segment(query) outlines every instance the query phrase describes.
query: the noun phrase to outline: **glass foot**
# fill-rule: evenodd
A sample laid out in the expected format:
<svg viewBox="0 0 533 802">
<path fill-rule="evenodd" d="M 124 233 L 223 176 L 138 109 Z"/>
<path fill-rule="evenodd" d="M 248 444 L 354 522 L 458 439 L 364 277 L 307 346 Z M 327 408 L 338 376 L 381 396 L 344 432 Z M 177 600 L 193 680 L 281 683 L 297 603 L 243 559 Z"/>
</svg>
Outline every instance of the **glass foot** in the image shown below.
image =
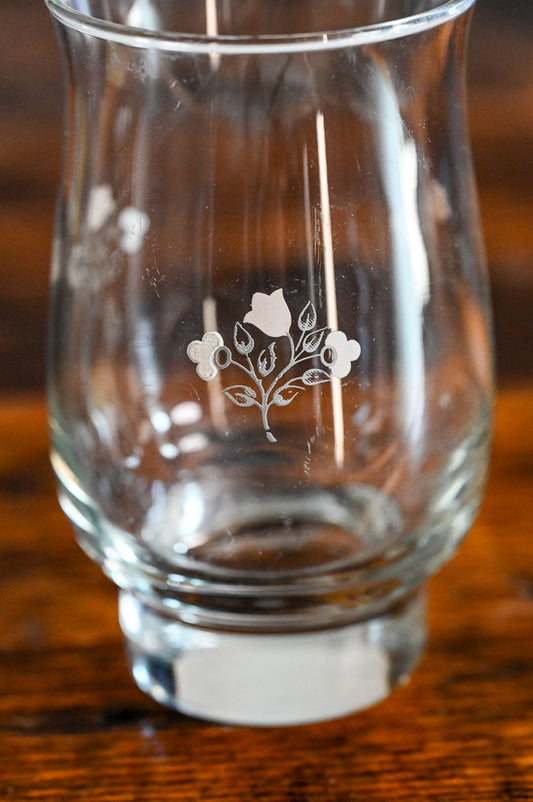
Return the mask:
<svg viewBox="0 0 533 802">
<path fill-rule="evenodd" d="M 199 629 L 162 616 L 125 591 L 121 591 L 119 602 L 120 624 L 125 635 L 130 669 L 138 687 L 157 701 L 192 716 L 228 724 L 267 726 L 303 724 L 341 717 L 373 705 L 388 696 L 394 687 L 409 676 L 424 648 L 426 628 L 425 594 L 421 592 L 379 617 L 341 628 L 285 634 L 255 634 Z"/>
</svg>

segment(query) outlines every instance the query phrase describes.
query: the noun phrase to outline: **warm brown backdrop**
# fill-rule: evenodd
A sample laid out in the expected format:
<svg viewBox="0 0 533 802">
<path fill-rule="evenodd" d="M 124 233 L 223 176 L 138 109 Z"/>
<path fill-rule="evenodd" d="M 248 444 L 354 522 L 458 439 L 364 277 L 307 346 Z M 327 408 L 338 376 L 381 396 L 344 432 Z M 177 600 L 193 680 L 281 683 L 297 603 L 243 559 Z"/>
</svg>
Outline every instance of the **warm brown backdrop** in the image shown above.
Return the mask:
<svg viewBox="0 0 533 802">
<path fill-rule="evenodd" d="M 51 24 L 41 0 L 0 0 L 0 800 L 37 800 L 233 802 L 326 802 L 415 800 L 506 802 L 533 800 L 533 357 L 533 2 L 529 0 L 479 0 L 471 38 L 470 85 L 472 132 L 494 299 L 500 389 L 492 475 L 481 515 L 461 552 L 433 582 L 430 643 L 427 656 L 410 684 L 377 708 L 339 722 L 283 730 L 223 728 L 192 721 L 157 707 L 137 691 L 126 673 L 116 619 L 114 589 L 78 550 L 56 502 L 48 461 L 43 397 L 46 300 L 54 200 L 60 157 L 61 109 L 60 64 Z"/>
</svg>

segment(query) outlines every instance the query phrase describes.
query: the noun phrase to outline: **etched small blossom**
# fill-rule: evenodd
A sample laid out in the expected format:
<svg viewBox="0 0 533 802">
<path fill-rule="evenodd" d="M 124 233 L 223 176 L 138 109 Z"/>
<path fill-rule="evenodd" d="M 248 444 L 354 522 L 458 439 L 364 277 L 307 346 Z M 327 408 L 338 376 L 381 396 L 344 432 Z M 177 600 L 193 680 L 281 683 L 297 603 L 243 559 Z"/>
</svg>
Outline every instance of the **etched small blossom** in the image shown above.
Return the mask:
<svg viewBox="0 0 533 802">
<path fill-rule="evenodd" d="M 218 331 L 209 331 L 204 334 L 202 340 L 194 340 L 188 345 L 187 354 L 190 360 L 197 365 L 196 370 L 199 377 L 206 381 L 214 379 L 218 372 L 218 368 L 216 360 L 217 351 L 224 346 L 223 338 Z"/>
<path fill-rule="evenodd" d="M 252 310 L 245 315 L 243 322 L 250 323 L 270 337 L 280 337 L 288 334 L 292 322 L 291 313 L 287 304 L 283 296 L 283 289 L 279 288 L 269 295 L 259 292 L 254 293 L 251 304 Z"/>
<path fill-rule="evenodd" d="M 328 334 L 326 338 L 325 343 L 320 355 L 322 363 L 330 369 L 331 375 L 337 378 L 343 378 L 347 376 L 351 369 L 351 363 L 359 358 L 361 351 L 361 346 L 357 341 L 352 339 L 348 340 L 344 332 L 338 331 L 333 331 Z M 333 355 L 333 359 L 327 359 L 326 355 L 330 350 Z"/>
</svg>

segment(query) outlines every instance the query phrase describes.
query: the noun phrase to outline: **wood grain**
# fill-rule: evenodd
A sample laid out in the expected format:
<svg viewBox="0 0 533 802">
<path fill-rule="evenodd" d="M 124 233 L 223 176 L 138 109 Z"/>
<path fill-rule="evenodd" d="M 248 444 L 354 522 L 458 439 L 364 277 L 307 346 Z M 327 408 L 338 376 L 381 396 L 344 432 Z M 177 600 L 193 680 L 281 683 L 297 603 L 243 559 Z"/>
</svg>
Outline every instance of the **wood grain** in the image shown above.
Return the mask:
<svg viewBox="0 0 533 802">
<path fill-rule="evenodd" d="M 53 29 L 41 0 L 3 0 L 0 9 L 0 337 L 0 800 L 81 800 L 85 802 L 244 802 L 252 799 L 267 802 L 526 802 L 533 799 L 533 380 L 531 359 L 533 279 L 533 47 L 533 5 L 527 0 L 480 0 L 473 28 L 470 75 L 472 131 L 494 298 L 501 388 L 498 399 L 493 465 L 486 498 L 478 521 L 456 557 L 432 582 L 430 641 L 426 656 L 411 681 L 378 707 L 343 720 L 303 727 L 258 729 L 222 727 L 194 721 L 157 706 L 138 691 L 127 673 L 116 616 L 116 591 L 75 545 L 68 522 L 58 508 L 47 452 L 43 355 L 49 254 L 60 152 L 61 76 Z"/>
<path fill-rule="evenodd" d="M 427 654 L 411 682 L 378 707 L 343 720 L 305 727 L 257 729 L 221 727 L 188 719 L 155 705 L 136 690 L 126 670 L 117 623 L 115 591 L 74 544 L 68 524 L 58 509 L 46 453 L 46 423 L 41 396 L 15 396 L 0 403 L 0 519 L 2 529 L 0 579 L 2 589 L 0 669 L 0 799 L 161 800 L 252 800 L 380 800 L 528 800 L 533 798 L 533 638 L 533 547 L 531 543 L 531 480 L 533 473 L 533 390 L 516 390 L 501 394 L 498 404 L 493 469 L 481 516 L 459 554 L 431 583 L 431 637 Z"/>
</svg>

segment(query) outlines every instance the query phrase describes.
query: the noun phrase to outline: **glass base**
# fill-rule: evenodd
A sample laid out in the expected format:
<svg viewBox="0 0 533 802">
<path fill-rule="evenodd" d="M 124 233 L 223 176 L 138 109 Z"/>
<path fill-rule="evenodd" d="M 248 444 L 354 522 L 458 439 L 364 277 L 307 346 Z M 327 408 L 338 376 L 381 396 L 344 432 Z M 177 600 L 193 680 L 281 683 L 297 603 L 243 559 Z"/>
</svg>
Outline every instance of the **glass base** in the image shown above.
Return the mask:
<svg viewBox="0 0 533 802">
<path fill-rule="evenodd" d="M 303 724 L 341 717 L 373 705 L 387 697 L 395 686 L 408 678 L 424 647 L 426 630 L 425 594 L 420 592 L 379 617 L 340 628 L 285 634 L 256 634 L 199 629 L 169 618 L 148 607 L 126 591 L 121 591 L 119 602 L 120 624 L 125 635 L 130 669 L 138 687 L 159 702 L 192 716 L 228 724 L 270 726 Z"/>
</svg>

